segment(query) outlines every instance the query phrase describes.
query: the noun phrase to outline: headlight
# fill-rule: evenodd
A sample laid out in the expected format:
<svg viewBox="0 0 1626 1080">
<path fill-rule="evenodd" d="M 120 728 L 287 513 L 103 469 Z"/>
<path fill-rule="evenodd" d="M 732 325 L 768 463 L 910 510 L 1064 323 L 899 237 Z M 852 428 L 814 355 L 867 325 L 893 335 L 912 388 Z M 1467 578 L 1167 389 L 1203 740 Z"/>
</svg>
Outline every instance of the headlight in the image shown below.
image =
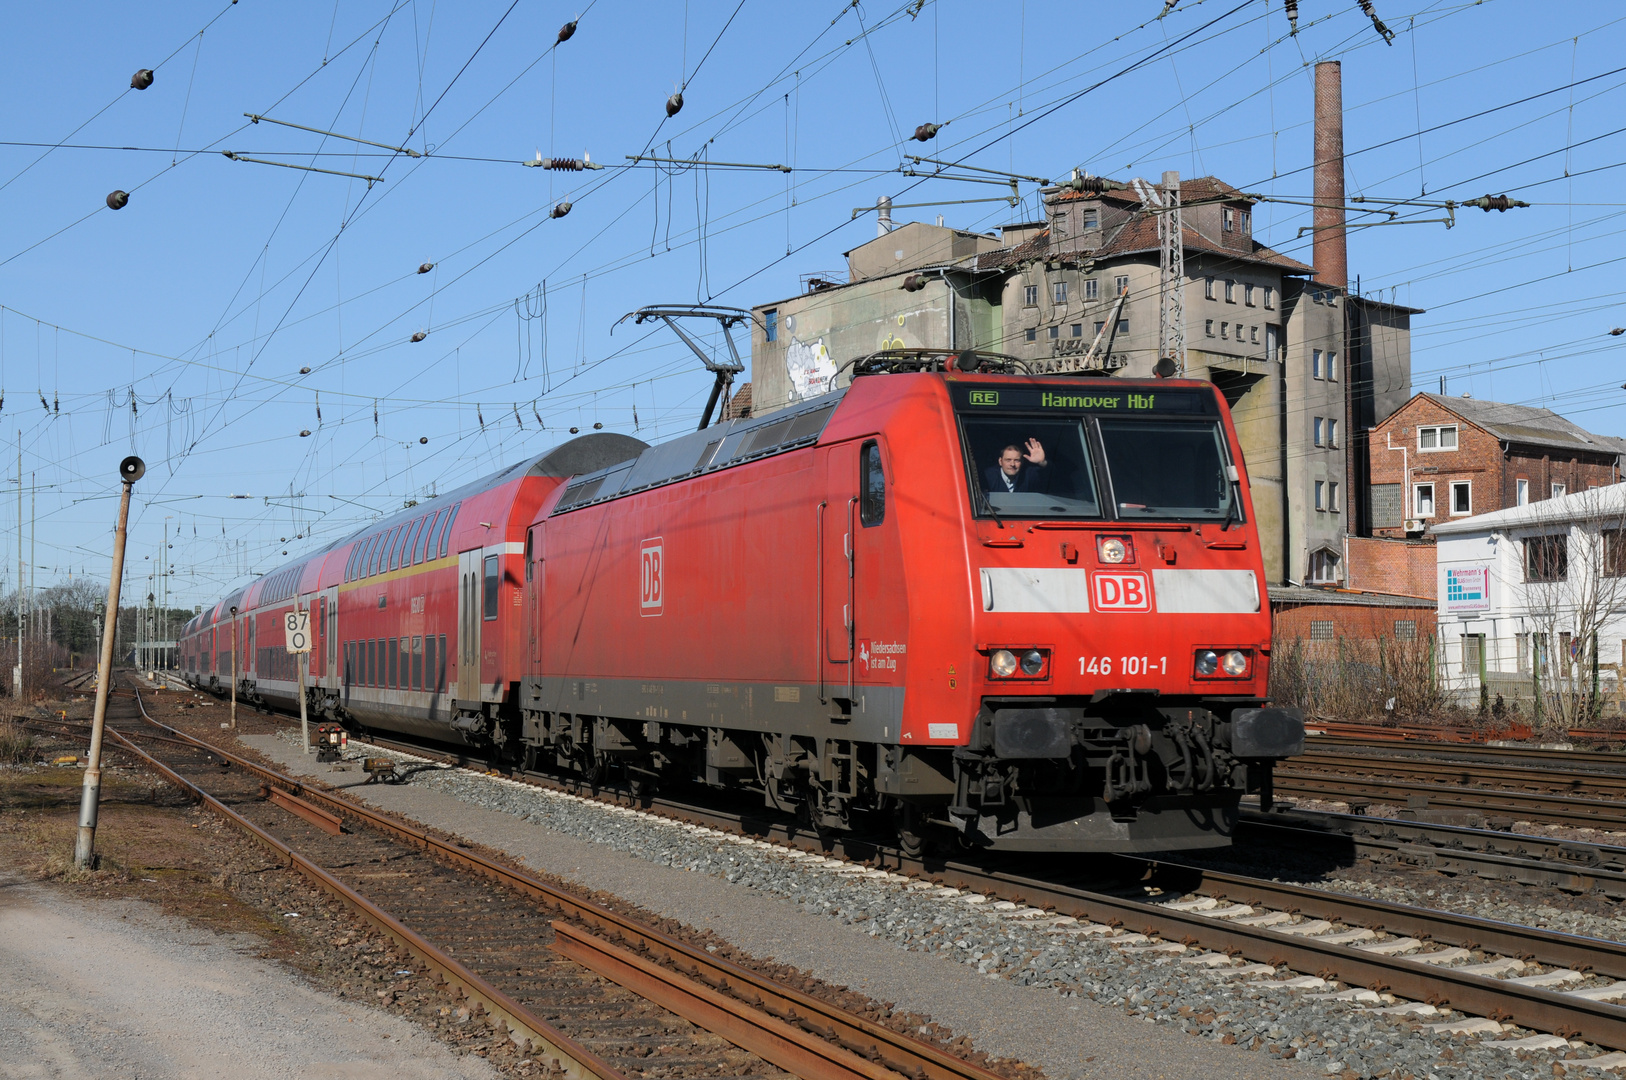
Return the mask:
<svg viewBox="0 0 1626 1080">
<path fill-rule="evenodd" d="M 1248 666 L 1248 656 L 1240 650 L 1231 650 L 1224 654 L 1221 664 L 1225 674 L 1232 676 L 1240 676 L 1246 673 Z"/>
<path fill-rule="evenodd" d="M 990 657 L 990 673 L 996 678 L 1007 678 L 1014 674 L 1017 669 L 1018 663 L 1016 655 L 1012 651 L 1005 649 L 1000 649 L 993 652 Z"/>
<path fill-rule="evenodd" d="M 1203 650 L 1197 654 L 1195 664 L 1196 674 L 1200 676 L 1213 676 L 1218 669 L 1219 659 L 1218 654 L 1212 650 Z"/>
<path fill-rule="evenodd" d="M 1020 661 L 1021 671 L 1028 676 L 1037 676 L 1043 671 L 1045 657 L 1039 650 L 1035 649 L 1024 653 Z"/>
<path fill-rule="evenodd" d="M 1097 542 L 1098 558 L 1102 563 L 1115 564 L 1124 562 L 1128 553 L 1126 543 L 1118 537 L 1099 537 Z"/>
</svg>

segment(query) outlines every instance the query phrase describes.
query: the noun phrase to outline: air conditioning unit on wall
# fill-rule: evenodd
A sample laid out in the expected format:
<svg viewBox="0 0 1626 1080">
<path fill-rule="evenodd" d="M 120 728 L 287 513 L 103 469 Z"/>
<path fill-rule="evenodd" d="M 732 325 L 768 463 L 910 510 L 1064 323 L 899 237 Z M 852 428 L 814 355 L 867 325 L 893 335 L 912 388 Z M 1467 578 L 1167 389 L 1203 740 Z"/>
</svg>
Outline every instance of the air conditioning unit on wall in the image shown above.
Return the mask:
<svg viewBox="0 0 1626 1080">
<path fill-rule="evenodd" d="M 1406 519 L 1404 522 L 1404 531 L 1409 532 L 1420 532 L 1424 531 L 1425 526 L 1423 521 L 1418 519 Z"/>
</svg>

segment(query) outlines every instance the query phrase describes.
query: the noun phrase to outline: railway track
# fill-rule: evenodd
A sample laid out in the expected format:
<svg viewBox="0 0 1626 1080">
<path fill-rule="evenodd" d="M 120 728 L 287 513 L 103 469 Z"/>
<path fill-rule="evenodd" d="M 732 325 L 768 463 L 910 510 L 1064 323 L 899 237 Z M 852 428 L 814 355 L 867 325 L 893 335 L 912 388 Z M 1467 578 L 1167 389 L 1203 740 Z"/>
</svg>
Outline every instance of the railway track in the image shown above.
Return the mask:
<svg viewBox="0 0 1626 1080">
<path fill-rule="evenodd" d="M 108 748 L 137 758 L 264 846 L 329 894 L 357 912 L 483 1009 L 487 1017 L 569 1077 L 795 1076 L 818 1080 L 997 1080 L 997 1075 L 932 1046 L 708 953 L 467 849 L 292 779 L 151 719 L 138 693 L 125 691 L 109 700 Z M 73 722 L 40 721 L 60 729 Z"/>
<path fill-rule="evenodd" d="M 1406 864 L 1447 873 L 1556 889 L 1574 893 L 1594 892 L 1616 899 L 1626 899 L 1626 847 L 1563 840 L 1518 833 L 1370 816 L 1294 809 L 1266 814 L 1244 809 L 1237 837 L 1267 846 L 1306 845 L 1335 848 L 1345 857 L 1357 857 L 1376 862 Z"/>
<path fill-rule="evenodd" d="M 1406 1000 L 1388 1010 L 1466 1032 L 1500 1030 L 1500 1020 L 1553 1035 L 1537 1037 L 1531 1048 L 1552 1047 L 1573 1036 L 1615 1049 L 1626 1045 L 1626 944 L 1158 861 L 1131 859 L 1136 893 L 1151 886 L 1183 898 L 1161 902 L 1091 888 L 1089 883 L 943 860 L 912 859 L 893 847 L 849 835 L 819 838 L 787 825 L 655 797 L 639 804 L 644 811 L 924 878 L 971 898 L 980 895 L 1050 919 L 1052 933 L 1095 937 L 1130 950 L 1210 967 L 1216 972 L 1309 991 L 1330 990 L 1342 982 L 1346 1001 L 1377 1003 L 1380 990 Z M 526 781 L 583 797 L 577 786 L 529 776 Z M 422 757 L 424 748 L 385 741 L 384 745 Z M 1446 1007 L 1475 1019 L 1451 1022 L 1440 1015 Z M 602 800 L 626 807 L 627 799 L 605 794 Z M 1301 975 L 1279 978 L 1282 965 Z"/>
<path fill-rule="evenodd" d="M 1519 820 L 1626 832 L 1626 802 L 1605 797 L 1592 798 L 1537 794 L 1509 789 L 1429 782 L 1425 780 L 1343 775 L 1330 771 L 1293 767 L 1276 769 L 1274 790 L 1278 796 L 1355 803 L 1387 803 L 1422 809 L 1446 809 L 1475 813 L 1512 822 Z M 1388 762 L 1379 762 L 1367 767 L 1373 772 L 1387 772 Z"/>
</svg>

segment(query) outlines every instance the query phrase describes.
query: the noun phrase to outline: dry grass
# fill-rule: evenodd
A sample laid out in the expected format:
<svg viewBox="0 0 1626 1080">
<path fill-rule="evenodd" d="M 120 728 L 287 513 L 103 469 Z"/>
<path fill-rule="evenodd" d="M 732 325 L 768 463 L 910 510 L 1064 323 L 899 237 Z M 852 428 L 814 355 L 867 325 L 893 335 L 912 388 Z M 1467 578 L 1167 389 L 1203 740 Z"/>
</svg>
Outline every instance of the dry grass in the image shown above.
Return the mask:
<svg viewBox="0 0 1626 1080">
<path fill-rule="evenodd" d="M 35 741 L 33 736 L 16 723 L 6 721 L 0 723 L 0 764 L 22 764 L 31 763 L 35 758 Z"/>
</svg>

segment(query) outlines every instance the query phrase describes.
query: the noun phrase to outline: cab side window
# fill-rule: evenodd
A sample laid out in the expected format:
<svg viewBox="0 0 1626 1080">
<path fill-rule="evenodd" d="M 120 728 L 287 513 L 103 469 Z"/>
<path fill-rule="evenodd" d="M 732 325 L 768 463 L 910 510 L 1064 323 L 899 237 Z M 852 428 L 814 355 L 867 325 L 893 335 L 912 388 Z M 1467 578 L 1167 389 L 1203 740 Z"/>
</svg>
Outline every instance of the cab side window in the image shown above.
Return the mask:
<svg viewBox="0 0 1626 1080">
<path fill-rule="evenodd" d="M 860 518 L 863 527 L 871 527 L 881 524 L 885 515 L 886 482 L 880 449 L 877 442 L 872 441 L 864 443 L 860 455 L 861 483 L 860 504 Z"/>
</svg>

